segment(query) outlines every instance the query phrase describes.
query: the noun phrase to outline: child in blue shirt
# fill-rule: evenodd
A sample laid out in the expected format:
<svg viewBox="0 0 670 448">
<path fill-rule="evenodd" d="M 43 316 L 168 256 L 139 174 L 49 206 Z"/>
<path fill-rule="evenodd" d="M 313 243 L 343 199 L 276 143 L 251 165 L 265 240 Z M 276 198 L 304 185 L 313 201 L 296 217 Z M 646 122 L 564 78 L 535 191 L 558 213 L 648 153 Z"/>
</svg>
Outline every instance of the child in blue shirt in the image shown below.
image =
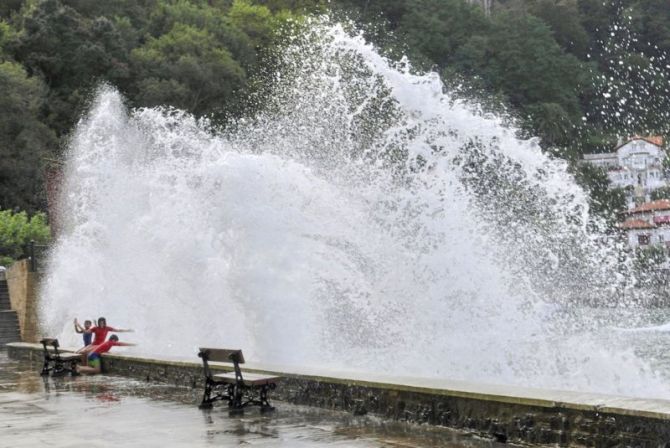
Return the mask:
<svg viewBox="0 0 670 448">
<path fill-rule="evenodd" d="M 80 325 L 77 318 L 75 318 L 74 321 L 75 332 L 83 335 L 84 348 L 90 345 L 92 341 L 92 333 L 90 329 L 92 325 L 92 320 L 84 320 L 84 328 Z"/>
</svg>

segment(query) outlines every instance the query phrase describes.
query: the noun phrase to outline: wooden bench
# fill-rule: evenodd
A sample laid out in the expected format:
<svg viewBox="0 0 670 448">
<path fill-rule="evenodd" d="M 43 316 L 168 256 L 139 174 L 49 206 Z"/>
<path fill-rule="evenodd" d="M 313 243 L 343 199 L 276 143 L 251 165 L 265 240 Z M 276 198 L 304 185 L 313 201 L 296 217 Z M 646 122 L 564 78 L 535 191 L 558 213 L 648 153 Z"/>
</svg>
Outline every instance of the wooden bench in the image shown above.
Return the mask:
<svg viewBox="0 0 670 448">
<path fill-rule="evenodd" d="M 59 351 L 59 343 L 57 339 L 51 338 L 45 338 L 40 341 L 43 346 L 44 360 L 41 375 L 46 376 L 51 372 L 53 377 L 69 373 L 72 375 L 78 375 L 76 368 L 77 364 L 82 361 L 82 355 L 75 353 L 63 353 Z"/>
<path fill-rule="evenodd" d="M 200 348 L 198 355 L 203 361 L 205 380 L 205 389 L 203 398 L 199 407 L 203 409 L 212 407 L 213 402 L 220 400 L 226 400 L 232 412 L 242 412 L 245 407 L 252 405 L 259 405 L 262 412 L 274 410 L 268 400 L 268 391 L 276 388 L 276 383 L 281 377 L 258 374 L 247 373 L 243 375 L 239 365 L 245 363 L 244 358 L 241 350 L 206 348 Z M 225 373 L 213 374 L 209 366 L 209 362 L 232 362 L 234 371 Z"/>
</svg>

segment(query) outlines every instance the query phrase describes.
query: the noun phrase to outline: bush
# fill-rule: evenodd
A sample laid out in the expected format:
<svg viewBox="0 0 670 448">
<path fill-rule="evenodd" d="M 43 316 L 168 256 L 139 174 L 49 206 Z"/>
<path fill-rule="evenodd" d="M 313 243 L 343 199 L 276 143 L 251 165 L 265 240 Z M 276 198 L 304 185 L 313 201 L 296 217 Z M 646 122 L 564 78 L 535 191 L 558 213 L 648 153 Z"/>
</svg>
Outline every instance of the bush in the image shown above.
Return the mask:
<svg viewBox="0 0 670 448">
<path fill-rule="evenodd" d="M 670 199 L 670 187 L 661 187 L 657 189 L 653 191 L 652 191 L 650 196 L 651 200 L 668 199 Z"/>
<path fill-rule="evenodd" d="M 50 239 L 50 229 L 47 223 L 47 219 L 44 213 L 37 213 L 30 218 L 25 211 L 15 213 L 10 210 L 0 210 L 0 264 L 6 266 L 11 265 L 15 260 L 19 259 L 24 252 L 23 247 L 31 241 L 34 241 L 39 244 L 46 244 Z"/>
</svg>

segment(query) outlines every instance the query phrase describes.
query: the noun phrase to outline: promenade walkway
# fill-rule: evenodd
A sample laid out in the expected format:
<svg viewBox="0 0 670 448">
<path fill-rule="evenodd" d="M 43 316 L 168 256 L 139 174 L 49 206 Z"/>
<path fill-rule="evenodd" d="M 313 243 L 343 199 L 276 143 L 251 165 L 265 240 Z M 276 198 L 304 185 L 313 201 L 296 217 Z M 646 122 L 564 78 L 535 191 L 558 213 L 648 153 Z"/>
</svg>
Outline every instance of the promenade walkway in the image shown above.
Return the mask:
<svg viewBox="0 0 670 448">
<path fill-rule="evenodd" d="M 356 417 L 346 413 L 329 411 L 278 402 L 275 413 L 263 415 L 257 412 L 248 412 L 243 416 L 231 417 L 222 406 L 204 412 L 197 408 L 201 391 L 143 382 L 122 377 L 108 376 L 50 378 L 45 382 L 38 374 L 38 367 L 27 362 L 9 359 L 4 350 L 0 349 L 0 440 L 2 446 L 21 447 L 47 446 L 62 447 L 178 447 L 242 446 L 259 447 L 349 447 L 356 448 L 383 447 L 500 448 L 499 444 L 442 428 L 385 422 L 369 417 Z"/>
</svg>

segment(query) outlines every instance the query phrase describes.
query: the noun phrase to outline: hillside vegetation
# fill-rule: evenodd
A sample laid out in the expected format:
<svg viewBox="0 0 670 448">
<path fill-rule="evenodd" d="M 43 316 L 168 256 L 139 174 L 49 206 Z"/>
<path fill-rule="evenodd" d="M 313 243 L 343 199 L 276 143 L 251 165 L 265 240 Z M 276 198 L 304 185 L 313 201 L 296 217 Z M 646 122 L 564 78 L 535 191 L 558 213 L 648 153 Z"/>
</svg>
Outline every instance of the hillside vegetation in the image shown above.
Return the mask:
<svg viewBox="0 0 670 448">
<path fill-rule="evenodd" d="M 464 0 L 189 0 L 5 0 L 0 3 L 0 163 L 0 208 L 36 212 L 45 208 L 42 172 L 46 160 L 60 158 L 68 137 L 96 86 L 105 81 L 119 88 L 132 106 L 170 105 L 222 123 L 262 105 L 247 101 L 259 88 L 258 75 L 273 64 L 273 52 L 289 28 L 298 26 L 305 15 L 328 12 L 334 17 L 345 17 L 356 21 L 370 39 L 392 58 L 407 54 L 417 68 L 439 71 L 448 87 L 459 88 L 456 94 L 487 99 L 493 106 L 502 105 L 517 117 L 526 136 L 539 135 L 546 150 L 574 162 L 584 152 L 608 151 L 618 137 L 637 133 L 669 135 L 670 92 L 668 76 L 670 44 L 670 4 L 665 0 L 497 0 L 490 16 Z M 597 195 L 601 195 L 600 209 L 609 208 L 599 173 L 582 173 L 578 177 Z"/>
</svg>

